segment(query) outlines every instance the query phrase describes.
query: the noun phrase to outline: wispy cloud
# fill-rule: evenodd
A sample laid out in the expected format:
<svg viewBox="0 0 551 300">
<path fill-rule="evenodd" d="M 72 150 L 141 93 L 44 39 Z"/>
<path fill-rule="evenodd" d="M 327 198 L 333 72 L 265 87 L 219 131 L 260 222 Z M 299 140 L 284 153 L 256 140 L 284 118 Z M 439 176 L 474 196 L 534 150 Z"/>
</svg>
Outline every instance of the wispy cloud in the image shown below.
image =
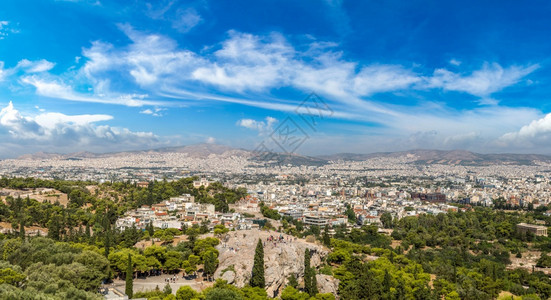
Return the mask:
<svg viewBox="0 0 551 300">
<path fill-rule="evenodd" d="M 15 75 L 19 73 L 31 74 L 32 73 L 39 73 L 46 72 L 52 69 L 56 64 L 43 59 L 36 61 L 31 61 L 27 59 L 22 59 L 24 60 L 19 61 L 15 67 L 5 69 L 4 66 L 5 66 L 4 62 L 0 61 L 0 82 L 8 77 Z"/>
<path fill-rule="evenodd" d="M 35 85 L 39 94 L 68 100 L 118 104 L 134 106 L 147 105 L 159 105 L 158 101 L 147 100 L 151 95 L 161 97 L 168 96 L 185 101 L 205 99 L 238 103 L 271 109 L 288 111 L 295 103 L 276 98 L 266 101 L 256 100 L 258 94 L 266 95 L 270 90 L 285 87 L 291 87 L 305 92 L 314 91 L 330 101 L 335 101 L 337 107 L 335 117 L 361 115 L 356 113 L 360 109 L 374 114 L 370 121 L 379 116 L 400 116 L 402 108 L 375 102 L 368 98 L 380 93 L 398 92 L 411 89 L 439 89 L 468 93 L 490 100 L 490 95 L 516 83 L 540 66 L 536 65 L 501 67 L 498 63 L 487 64 L 467 75 L 437 68 L 430 76 L 400 65 L 378 64 L 363 65 L 343 58 L 342 53 L 334 50 L 335 45 L 320 48 L 320 41 L 315 41 L 304 50 L 299 50 L 288 42 L 281 34 L 274 33 L 267 36 L 261 36 L 233 31 L 229 31 L 229 37 L 221 43 L 220 48 L 208 53 L 198 53 L 180 48 L 173 39 L 157 34 L 147 34 L 136 30 L 128 24 L 120 24 L 120 28 L 133 42 L 125 47 L 116 47 L 104 42 L 93 42 L 92 46 L 82 52 L 87 63 L 78 71 L 85 84 L 92 84 L 93 94 L 77 94 L 72 87 L 62 85 L 62 80 L 52 81 L 24 78 L 23 82 Z M 111 92 L 110 81 L 114 74 L 120 74 L 116 79 L 133 78 L 134 82 L 127 82 L 127 89 L 145 91 L 141 95 L 119 91 Z M 202 98 L 191 96 L 198 94 L 207 95 Z"/>
<path fill-rule="evenodd" d="M 524 77 L 538 69 L 539 65 L 535 64 L 524 66 L 512 66 L 505 68 L 496 63 L 485 63 L 480 70 L 476 70 L 467 76 L 444 69 L 436 69 L 432 77 L 427 78 L 428 83 L 427 87 L 432 88 L 441 88 L 448 91 L 454 91 L 463 92 L 481 97 L 486 97 L 505 88 L 513 85 L 519 82 Z"/>
<path fill-rule="evenodd" d="M 160 108 L 156 107 L 158 108 L 149 109 L 145 109 L 139 112 L 142 114 L 150 115 L 156 117 L 161 117 L 163 116 L 162 111 L 167 110 L 164 108 Z"/>
<path fill-rule="evenodd" d="M 345 58 L 337 44 L 317 41 L 304 45 L 294 45 L 278 32 L 263 36 L 230 31 L 227 38 L 217 45 L 207 45 L 200 53 L 180 47 L 175 40 L 160 34 L 144 33 L 122 23 L 119 27 L 132 41 L 127 45 L 118 47 L 105 42 L 96 41 L 82 52 L 83 66 L 75 72 L 59 75 L 43 72 L 39 74 L 23 74 L 20 79 L 22 83 L 33 86 L 39 95 L 66 100 L 134 106 L 146 106 L 139 112 L 154 116 L 163 115 L 159 107 L 167 107 L 172 102 L 203 105 L 216 102 L 231 103 L 284 112 L 295 112 L 300 99 L 291 100 L 276 96 L 271 92 L 285 87 L 304 94 L 314 91 L 326 100 L 334 112 L 332 118 L 369 122 L 372 133 L 399 136 L 404 145 L 439 145 L 443 147 L 460 146 L 472 147 L 486 143 L 539 117 L 540 113 L 534 109 L 502 107 L 492 95 L 518 83 L 540 68 L 538 64 L 503 66 L 497 63 L 486 63 L 474 70 L 456 62 L 451 62 L 454 71 L 442 68 L 434 70 L 420 66 L 408 67 L 403 65 L 378 63 L 364 64 Z M 390 93 L 399 98 L 402 92 L 441 91 L 469 94 L 480 98 L 481 107 L 456 110 L 435 101 L 427 101 L 414 105 L 390 104 L 376 100 L 379 94 Z M 238 126 L 265 133 L 275 122 L 270 120 L 243 119 L 237 122 Z M 35 63 L 35 70 L 46 70 L 54 65 Z M 114 88 L 111 81 L 116 79 L 118 85 Z"/>
<path fill-rule="evenodd" d="M 167 21 L 171 23 L 172 27 L 182 33 L 186 33 L 201 23 L 203 19 L 194 7 L 187 7 L 175 1 L 160 1 L 157 3 L 146 3 L 147 11 L 147 15 L 153 19 Z"/>
<path fill-rule="evenodd" d="M 23 69 L 26 73 L 36 73 L 45 72 L 50 70 L 55 67 L 55 63 L 50 62 L 44 59 L 42 59 L 38 61 L 31 61 L 26 59 L 22 59 L 24 60 L 19 61 L 16 67 L 17 68 Z"/>
<path fill-rule="evenodd" d="M 185 33 L 189 31 L 202 22 L 202 18 L 195 9 L 191 8 L 185 9 L 178 9 L 175 16 L 175 19 L 172 20 L 172 26 L 180 32 Z"/>
<path fill-rule="evenodd" d="M 331 23 L 334 24 L 335 31 L 340 35 L 345 35 L 349 34 L 352 30 L 350 23 L 350 19 L 347 14 L 343 6 L 343 0 L 324 0 L 325 3 L 328 9 L 327 15 Z"/>
<path fill-rule="evenodd" d="M 53 1 L 60 2 L 65 2 L 82 3 L 97 6 L 101 6 L 101 1 L 97 0 L 55 0 Z"/>
<path fill-rule="evenodd" d="M 42 96 L 66 100 L 72 101 L 109 104 L 116 104 L 134 107 L 138 107 L 146 105 L 163 105 L 163 102 L 144 100 L 146 95 L 129 94 L 109 95 L 89 95 L 76 92 L 69 86 L 63 83 L 52 80 L 43 79 L 36 76 L 26 76 L 21 78 L 21 82 L 35 87 L 37 94 Z"/>
<path fill-rule="evenodd" d="M 4 39 L 13 33 L 17 33 L 20 31 L 14 27 L 9 21 L 4 20 L 0 20 L 0 40 Z"/>
</svg>

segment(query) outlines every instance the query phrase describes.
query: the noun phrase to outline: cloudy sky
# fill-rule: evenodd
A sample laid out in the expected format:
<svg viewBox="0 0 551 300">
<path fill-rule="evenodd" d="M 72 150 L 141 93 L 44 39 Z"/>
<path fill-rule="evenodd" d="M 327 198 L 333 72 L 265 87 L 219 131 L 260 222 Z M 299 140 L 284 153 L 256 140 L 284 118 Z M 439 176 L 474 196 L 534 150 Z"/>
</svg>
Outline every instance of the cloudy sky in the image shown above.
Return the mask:
<svg viewBox="0 0 551 300">
<path fill-rule="evenodd" d="M 209 142 L 251 149 L 262 147 L 277 151 L 294 151 L 310 155 L 343 152 L 361 153 L 415 149 L 463 149 L 481 152 L 551 153 L 551 2 L 535 1 L 528 5 L 513 1 L 462 1 L 455 4 L 444 1 L 256 1 L 26 0 L 1 0 L 0 9 L 0 157 L 12 157 L 31 152 L 100 152 L 182 145 Z"/>
</svg>

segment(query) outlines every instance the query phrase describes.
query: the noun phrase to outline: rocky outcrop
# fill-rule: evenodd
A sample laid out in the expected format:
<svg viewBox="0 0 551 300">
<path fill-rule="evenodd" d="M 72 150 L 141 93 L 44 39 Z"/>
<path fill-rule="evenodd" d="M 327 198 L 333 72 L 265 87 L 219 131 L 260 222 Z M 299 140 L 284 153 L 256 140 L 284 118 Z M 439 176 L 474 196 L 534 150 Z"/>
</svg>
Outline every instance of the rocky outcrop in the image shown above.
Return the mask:
<svg viewBox="0 0 551 300">
<path fill-rule="evenodd" d="M 236 275 L 234 271 L 228 270 L 230 271 L 225 271 L 221 276 L 220 278 L 226 281 L 227 281 L 228 284 L 232 284 L 236 281 L 235 280 Z"/>
<path fill-rule="evenodd" d="M 250 280 L 256 244 L 260 238 L 265 243 L 264 250 L 265 276 L 267 295 L 274 296 L 278 295 L 285 286 L 288 278 L 292 273 L 298 278 L 302 278 L 304 274 L 304 253 L 306 248 L 310 249 L 313 253 L 311 260 L 311 266 L 320 266 L 323 257 L 327 254 L 327 250 L 323 246 L 313 243 L 309 243 L 300 239 L 294 240 L 292 236 L 284 235 L 285 242 L 280 243 L 266 242 L 267 238 L 271 235 L 279 237 L 280 233 L 254 230 L 230 232 L 227 239 L 222 239 L 221 244 L 216 248 L 220 251 L 219 262 L 219 266 L 215 274 L 215 278 L 221 278 L 229 282 L 233 279 L 235 285 L 241 287 L 246 285 Z M 318 285 L 321 279 L 324 283 L 331 281 L 324 277 L 318 280 Z M 287 240 L 292 237 L 292 241 Z"/>
<path fill-rule="evenodd" d="M 322 274 L 321 274 L 316 275 L 316 276 L 318 291 L 321 293 L 331 293 L 335 295 L 337 295 L 339 283 L 339 280 L 331 276 Z"/>
</svg>

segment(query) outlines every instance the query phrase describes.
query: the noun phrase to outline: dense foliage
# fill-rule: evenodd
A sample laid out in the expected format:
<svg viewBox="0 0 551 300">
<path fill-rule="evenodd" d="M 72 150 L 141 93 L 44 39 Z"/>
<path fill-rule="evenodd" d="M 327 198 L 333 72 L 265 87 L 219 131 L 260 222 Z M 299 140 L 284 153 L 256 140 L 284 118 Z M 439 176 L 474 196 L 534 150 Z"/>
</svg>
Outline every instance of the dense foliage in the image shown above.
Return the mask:
<svg viewBox="0 0 551 300">
<path fill-rule="evenodd" d="M 548 250 L 551 239 L 547 237 L 538 237 L 517 231 L 515 225 L 521 222 L 534 223 L 538 215 L 534 213 L 511 213 L 485 208 L 477 208 L 466 212 L 451 212 L 437 215 L 421 215 L 417 217 L 407 217 L 396 222 L 386 219 L 387 227 L 393 227 L 392 237 L 402 243 L 392 249 L 389 237 L 378 233 L 375 226 L 364 226 L 358 229 L 347 230 L 343 227 L 335 229 L 336 233 L 331 241 L 332 252 L 327 256 L 327 263 L 331 265 L 333 275 L 340 280 L 339 293 L 343 299 L 442 299 L 495 299 L 504 290 L 528 299 L 548 299 L 551 295 L 551 279 L 542 272 L 520 269 L 508 269 L 512 254 L 522 257 L 521 253 L 526 250 Z M 537 262 L 544 268 L 550 260 L 545 252 Z"/>
<path fill-rule="evenodd" d="M 195 189 L 192 182 L 198 178 L 191 177 L 175 181 L 152 181 L 146 188 L 127 182 L 113 182 L 103 183 L 12 178 L 0 178 L 0 187 L 30 191 L 40 188 L 49 188 L 68 195 L 68 203 L 59 203 L 57 193 L 51 196 L 52 201 L 40 202 L 34 199 L 7 196 L 0 204 L 0 221 L 11 224 L 12 233 L 0 235 L 0 295 L 7 299 L 102 299 L 96 292 L 100 285 L 115 278 L 127 279 L 130 287 L 134 278 L 183 272 L 188 279 L 204 279 L 214 285 L 200 293 L 184 286 L 172 296 L 170 286 L 133 295 L 150 299 L 269 299 L 264 288 L 263 247 L 259 240 L 250 285 L 240 289 L 221 280 L 212 283 L 219 262 L 217 246 L 229 229 L 219 224 L 212 230 L 214 237 L 200 236 L 210 231 L 206 223 L 180 229 L 160 229 L 149 226 L 144 230 L 129 228 L 121 232 L 113 226 L 116 219 L 130 209 L 152 204 L 186 193 L 194 196 L 196 202 L 213 204 L 217 211 L 228 212 L 230 205 L 246 195 L 245 189 L 229 189 L 217 183 Z M 283 300 L 306 299 L 334 299 L 333 295 L 317 293 L 316 274 L 329 275 L 339 279 L 338 294 L 341 299 L 495 299 L 506 290 L 515 299 L 547 299 L 551 297 L 551 279 L 538 268 L 551 268 L 551 238 L 518 231 L 515 225 L 522 222 L 551 225 L 551 218 L 544 214 L 546 208 L 509 211 L 478 207 L 465 211 L 458 210 L 436 215 L 423 214 L 395 220 L 389 212 L 381 215 L 382 227 L 392 230 L 392 235 L 381 234 L 376 226 L 351 226 L 347 224 L 331 227 L 306 226 L 298 220 L 283 216 L 262 203 L 260 209 L 262 214 L 278 226 L 277 230 L 299 237 L 315 238 L 329 249 L 320 266 L 310 266 L 311 253 L 305 251 L 305 275 L 292 274 L 279 296 Z M 510 261 L 526 256 L 527 251 L 538 253 L 537 268 L 513 268 Z M 47 236 L 28 237 L 29 226 L 47 229 Z M 136 242 L 153 239 L 159 242 L 141 249 L 135 247 Z M 186 234 L 186 240 L 173 246 L 174 236 Z M 345 212 L 351 221 L 355 219 L 353 208 L 347 206 Z"/>
</svg>

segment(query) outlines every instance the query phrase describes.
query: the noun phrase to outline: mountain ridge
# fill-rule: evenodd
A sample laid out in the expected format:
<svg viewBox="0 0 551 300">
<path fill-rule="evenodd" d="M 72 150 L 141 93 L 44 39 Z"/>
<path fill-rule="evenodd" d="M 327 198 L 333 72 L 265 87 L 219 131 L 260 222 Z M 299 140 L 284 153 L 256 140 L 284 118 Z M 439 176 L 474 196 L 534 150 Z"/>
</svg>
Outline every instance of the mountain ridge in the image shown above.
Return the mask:
<svg viewBox="0 0 551 300">
<path fill-rule="evenodd" d="M 339 153 L 327 155 L 310 156 L 291 153 L 270 153 L 270 158 L 282 164 L 307 165 L 322 165 L 332 161 L 360 161 L 375 158 L 387 158 L 408 157 L 418 164 L 432 164 L 436 163 L 458 165 L 524 164 L 532 164 L 536 161 L 551 162 L 551 156 L 540 154 L 494 153 L 483 154 L 465 150 L 414 149 L 405 151 L 390 152 L 360 153 Z M 217 155 L 243 157 L 258 161 L 265 157 L 253 151 L 219 144 L 200 143 L 189 145 L 140 150 L 102 153 L 94 153 L 86 151 L 65 154 L 40 152 L 20 156 L 16 159 L 39 160 L 52 159 L 79 159 L 123 156 L 131 154 L 166 153 L 187 153 L 190 157 L 199 158 L 206 158 L 212 155 Z"/>
</svg>

